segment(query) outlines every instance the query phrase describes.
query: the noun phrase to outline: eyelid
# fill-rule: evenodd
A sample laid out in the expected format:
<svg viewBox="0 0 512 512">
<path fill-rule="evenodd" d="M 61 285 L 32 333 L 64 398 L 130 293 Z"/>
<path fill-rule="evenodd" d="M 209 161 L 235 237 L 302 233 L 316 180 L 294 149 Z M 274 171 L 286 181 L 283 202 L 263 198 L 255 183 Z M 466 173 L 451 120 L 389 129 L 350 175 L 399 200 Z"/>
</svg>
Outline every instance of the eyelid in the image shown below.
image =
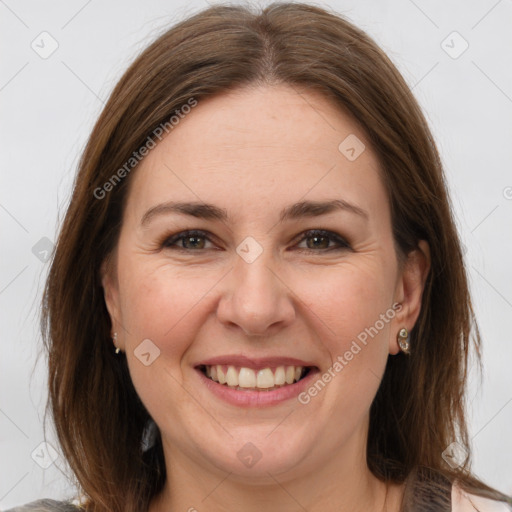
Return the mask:
<svg viewBox="0 0 512 512">
<path fill-rule="evenodd" d="M 342 236 L 333 231 L 317 228 L 313 228 L 301 232 L 290 241 L 297 244 L 313 236 L 324 236 L 339 244 L 323 249 L 314 249 L 302 248 L 297 250 L 311 252 L 326 253 L 335 250 L 352 250 L 350 243 Z M 181 247 L 173 247 L 173 244 L 187 237 L 202 237 L 213 243 L 216 238 L 210 233 L 200 229 L 191 229 L 178 232 L 174 234 L 165 236 L 159 244 L 160 248 L 172 248 L 180 251 L 189 253 L 194 252 L 201 252 L 207 249 L 188 249 Z"/>
</svg>

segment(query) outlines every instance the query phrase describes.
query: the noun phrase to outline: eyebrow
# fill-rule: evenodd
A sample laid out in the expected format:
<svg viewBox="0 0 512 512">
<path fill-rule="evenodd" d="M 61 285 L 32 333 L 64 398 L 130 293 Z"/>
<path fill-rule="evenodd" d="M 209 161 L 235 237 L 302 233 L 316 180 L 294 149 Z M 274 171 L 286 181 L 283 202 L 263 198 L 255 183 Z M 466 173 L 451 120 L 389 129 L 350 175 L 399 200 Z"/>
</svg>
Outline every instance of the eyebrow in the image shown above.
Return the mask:
<svg viewBox="0 0 512 512">
<path fill-rule="evenodd" d="M 141 226 L 145 226 L 156 216 L 173 213 L 191 216 L 196 218 L 208 220 L 215 220 L 226 222 L 230 219 L 227 211 L 212 204 L 199 202 L 175 202 L 169 201 L 152 207 L 145 212 L 141 220 Z M 370 220 L 367 212 L 359 207 L 342 199 L 336 199 L 327 201 L 303 201 L 295 203 L 283 209 L 280 214 L 279 221 L 281 223 L 285 221 L 308 217 L 315 217 L 338 211 L 346 211 L 359 216 L 366 220 Z"/>
</svg>

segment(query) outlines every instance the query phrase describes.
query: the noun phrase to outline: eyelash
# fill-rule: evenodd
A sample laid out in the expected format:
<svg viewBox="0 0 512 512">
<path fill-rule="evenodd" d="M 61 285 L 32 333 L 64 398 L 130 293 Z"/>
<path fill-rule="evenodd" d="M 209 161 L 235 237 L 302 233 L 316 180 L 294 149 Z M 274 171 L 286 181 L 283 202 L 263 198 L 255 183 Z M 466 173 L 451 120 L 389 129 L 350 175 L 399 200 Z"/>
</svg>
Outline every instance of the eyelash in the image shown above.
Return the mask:
<svg viewBox="0 0 512 512">
<path fill-rule="evenodd" d="M 298 249 L 307 252 L 326 252 L 351 249 L 350 244 L 340 236 L 333 232 L 319 229 L 311 229 L 302 233 L 302 238 L 296 243 L 299 243 L 311 237 L 326 237 L 335 241 L 339 246 L 317 249 Z M 182 247 L 173 247 L 173 245 L 180 240 L 191 237 L 203 237 L 210 241 L 210 239 L 207 232 L 200 230 L 187 230 L 165 238 L 160 244 L 161 248 L 164 248 L 186 252 L 201 251 L 207 249 L 189 249 Z"/>
</svg>

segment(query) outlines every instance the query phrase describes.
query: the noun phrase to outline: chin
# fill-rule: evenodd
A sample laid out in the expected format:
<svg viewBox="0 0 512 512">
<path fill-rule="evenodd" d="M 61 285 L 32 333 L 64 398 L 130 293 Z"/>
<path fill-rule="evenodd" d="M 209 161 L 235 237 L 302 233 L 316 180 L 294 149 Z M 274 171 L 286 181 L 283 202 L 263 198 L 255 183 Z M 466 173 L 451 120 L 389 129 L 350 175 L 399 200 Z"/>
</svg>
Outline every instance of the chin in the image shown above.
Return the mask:
<svg viewBox="0 0 512 512">
<path fill-rule="evenodd" d="M 227 443 L 225 439 L 209 446 L 205 455 L 215 467 L 227 473 L 231 473 L 230 479 L 236 479 L 242 481 L 251 478 L 247 482 L 254 483 L 256 479 L 261 480 L 260 484 L 275 482 L 270 475 L 275 476 L 297 471 L 310 449 L 314 443 L 307 431 L 291 436 L 288 429 L 281 428 L 280 432 L 272 431 L 267 427 L 260 429 L 243 429 L 243 433 L 237 435 L 232 432 L 233 436 Z M 222 450 L 214 447 L 224 446 Z M 276 421 L 276 425 L 280 422 Z"/>
</svg>

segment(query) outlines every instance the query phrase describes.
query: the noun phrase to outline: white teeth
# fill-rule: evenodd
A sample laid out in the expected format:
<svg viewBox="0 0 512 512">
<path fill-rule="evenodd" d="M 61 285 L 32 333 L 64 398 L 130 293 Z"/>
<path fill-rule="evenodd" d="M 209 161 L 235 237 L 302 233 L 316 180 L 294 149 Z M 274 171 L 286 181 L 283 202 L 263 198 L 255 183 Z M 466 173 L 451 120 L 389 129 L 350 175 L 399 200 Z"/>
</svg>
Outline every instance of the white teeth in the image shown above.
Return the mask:
<svg viewBox="0 0 512 512">
<path fill-rule="evenodd" d="M 269 388 L 274 387 L 275 383 L 274 374 L 270 368 L 266 368 L 258 371 L 257 378 L 257 382 L 256 387 L 265 389 Z"/>
<path fill-rule="evenodd" d="M 226 375 L 226 380 L 228 385 L 231 386 L 238 386 L 238 374 L 233 366 L 229 366 Z"/>
<path fill-rule="evenodd" d="M 217 378 L 219 383 L 224 384 L 227 382 L 225 373 L 224 372 L 221 366 L 220 365 L 216 367 L 217 369 Z"/>
<path fill-rule="evenodd" d="M 239 373 L 238 380 L 238 384 L 240 387 L 249 388 L 256 386 L 256 376 L 255 371 L 249 368 L 241 368 Z"/>
<path fill-rule="evenodd" d="M 275 385 L 284 385 L 285 383 L 285 371 L 284 366 L 278 366 L 276 370 L 274 376 Z"/>
<path fill-rule="evenodd" d="M 292 384 L 300 379 L 305 368 L 301 366 L 279 366 L 275 369 L 269 368 L 264 368 L 257 371 L 246 367 L 236 367 L 232 365 L 227 366 L 219 365 L 205 366 L 205 372 L 208 377 L 221 384 L 225 384 L 229 387 L 251 389 L 263 389 L 267 390 L 285 385 Z"/>
<path fill-rule="evenodd" d="M 295 376 L 295 369 L 293 366 L 289 366 L 286 368 L 285 379 L 287 384 L 292 384 L 294 380 Z"/>
</svg>

